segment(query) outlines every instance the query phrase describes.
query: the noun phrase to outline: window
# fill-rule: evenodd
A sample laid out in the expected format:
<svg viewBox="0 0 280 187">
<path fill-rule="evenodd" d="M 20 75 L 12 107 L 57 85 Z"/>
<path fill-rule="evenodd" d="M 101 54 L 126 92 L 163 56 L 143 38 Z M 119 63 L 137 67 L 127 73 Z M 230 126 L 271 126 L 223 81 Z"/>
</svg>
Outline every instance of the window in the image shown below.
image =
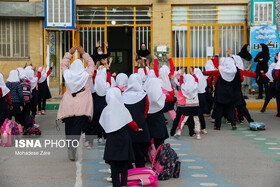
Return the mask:
<svg viewBox="0 0 280 187">
<path fill-rule="evenodd" d="M 272 25 L 273 23 L 273 15 L 274 11 L 273 2 L 255 2 L 254 5 L 254 24 L 267 25 Z"/>
<path fill-rule="evenodd" d="M 5 19 L 1 18 L 0 21 L 0 58 L 29 58 L 29 46 L 28 21 L 25 19 Z"/>
<path fill-rule="evenodd" d="M 190 6 L 189 9 L 189 15 L 190 23 L 196 24 L 199 23 L 216 23 L 216 7 L 214 6 Z"/>
<path fill-rule="evenodd" d="M 244 36 L 243 34 L 244 30 L 243 26 L 220 26 L 219 29 L 219 45 L 223 50 L 221 55 L 222 57 L 226 57 L 228 55 L 226 54 L 227 48 L 231 48 L 232 52 L 232 54 L 238 54 L 242 47 L 243 47 L 244 41 Z"/>
<path fill-rule="evenodd" d="M 218 23 L 244 23 L 245 21 L 245 7 L 243 6 L 219 6 L 218 9 Z"/>
<path fill-rule="evenodd" d="M 72 0 L 47 0 L 46 3 L 45 7 L 47 8 L 46 23 L 47 27 L 69 27 L 73 26 L 72 23 L 72 17 L 74 13 L 72 11 Z"/>
</svg>

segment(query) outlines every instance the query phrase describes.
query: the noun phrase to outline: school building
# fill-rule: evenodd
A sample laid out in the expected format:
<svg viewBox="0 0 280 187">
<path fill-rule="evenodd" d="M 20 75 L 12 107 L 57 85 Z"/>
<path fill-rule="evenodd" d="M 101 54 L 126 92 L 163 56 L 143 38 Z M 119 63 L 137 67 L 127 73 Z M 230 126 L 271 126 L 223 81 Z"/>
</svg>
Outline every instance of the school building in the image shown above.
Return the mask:
<svg viewBox="0 0 280 187">
<path fill-rule="evenodd" d="M 165 44 L 172 55 L 176 67 L 189 66 L 203 67 L 207 60 L 214 55 L 219 46 L 223 48 L 222 56 L 226 56 L 226 48 L 231 48 L 234 54 L 238 53 L 242 46 L 249 41 L 247 18 L 248 0 L 162 0 L 98 0 L 47 0 L 43 1 L 37 0 L 14 0 L 6 1 L 0 0 L 0 70 L 6 79 L 10 70 L 31 63 L 39 67 L 45 62 L 55 62 L 55 72 L 50 76 L 49 83 L 51 91 L 54 95 L 61 95 L 65 89 L 60 67 L 60 63 L 64 54 L 74 45 L 82 45 L 87 53 L 92 54 L 97 41 L 107 41 L 113 58 L 112 71 L 121 72 L 132 72 L 135 60 L 134 54 L 140 47 L 140 43 L 145 42 L 152 54 L 156 46 Z M 273 5 L 268 4 L 265 8 L 259 7 L 260 14 L 267 15 L 267 20 L 272 15 L 268 12 Z M 74 28 L 63 29 L 74 23 Z M 56 27 L 47 28 L 52 25 Z M 48 67 L 49 63 L 44 64 Z"/>
</svg>

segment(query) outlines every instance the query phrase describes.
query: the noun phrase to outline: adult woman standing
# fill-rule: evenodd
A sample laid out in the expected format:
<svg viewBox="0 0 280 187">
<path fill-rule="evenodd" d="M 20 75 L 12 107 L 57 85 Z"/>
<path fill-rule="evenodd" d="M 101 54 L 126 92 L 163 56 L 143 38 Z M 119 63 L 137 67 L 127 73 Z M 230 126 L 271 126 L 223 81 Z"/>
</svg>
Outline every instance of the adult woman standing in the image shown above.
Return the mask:
<svg viewBox="0 0 280 187">
<path fill-rule="evenodd" d="M 263 99 L 263 85 L 265 88 L 265 93 L 268 89 L 268 84 L 269 80 L 267 77 L 263 77 L 262 74 L 262 73 L 266 73 L 268 70 L 268 62 L 270 58 L 269 54 L 269 50 L 267 46 L 268 45 L 262 44 L 261 43 L 260 47 L 262 50 L 262 51 L 258 53 L 256 57 L 254 58 L 254 62 L 256 62 L 257 63 L 256 72 L 257 75 L 256 80 L 257 83 L 259 88 L 259 97 L 258 95 L 257 99 Z"/>
<path fill-rule="evenodd" d="M 245 44 L 242 48 L 240 52 L 236 55 L 240 56 L 243 62 L 244 66 L 244 70 L 249 71 L 251 70 L 252 64 L 252 57 L 250 53 L 249 54 L 250 46 L 249 44 Z M 244 81 L 242 83 L 242 88 L 244 99 L 248 99 L 248 93 L 249 87 L 251 83 L 251 78 L 247 77 L 244 77 Z"/>
<path fill-rule="evenodd" d="M 65 129 L 66 139 L 70 141 L 70 145 L 73 145 L 73 140 L 79 141 L 81 133 L 83 129 L 88 123 L 92 119 L 93 111 L 93 105 L 90 86 L 91 81 L 94 71 L 94 63 L 91 57 L 84 50 L 81 46 L 77 47 L 75 46 L 68 51 L 65 55 L 62 61 L 61 68 L 65 81 L 66 85 L 66 90 L 61 101 L 57 116 L 57 120 L 62 119 L 65 123 Z M 77 59 L 69 66 L 70 61 L 72 57 L 76 50 L 81 54 L 83 58 L 87 65 L 87 69 L 85 69 L 83 64 L 81 60 Z M 71 161 L 75 161 L 76 157 L 76 149 L 72 146 L 68 146 L 68 157 Z"/>
</svg>

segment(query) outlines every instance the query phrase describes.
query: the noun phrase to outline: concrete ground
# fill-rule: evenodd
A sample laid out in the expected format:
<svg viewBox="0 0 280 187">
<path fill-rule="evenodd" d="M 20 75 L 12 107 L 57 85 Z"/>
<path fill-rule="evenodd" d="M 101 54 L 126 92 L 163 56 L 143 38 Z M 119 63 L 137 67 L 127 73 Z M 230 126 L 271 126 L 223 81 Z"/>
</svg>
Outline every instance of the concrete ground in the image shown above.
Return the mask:
<svg viewBox="0 0 280 187">
<path fill-rule="evenodd" d="M 178 154 L 182 163 L 180 178 L 166 181 L 160 181 L 158 185 L 162 187 L 179 186 L 219 186 L 228 187 L 233 186 L 256 187 L 279 187 L 280 177 L 280 127 L 279 118 L 274 117 L 274 111 L 268 111 L 264 114 L 257 111 L 249 111 L 255 121 L 261 121 L 267 123 L 267 130 L 259 132 L 248 130 L 248 124 L 238 125 L 237 131 L 232 131 L 229 125 L 223 124 L 221 131 L 214 131 L 211 123 L 206 118 L 208 134 L 202 136 L 202 140 L 197 140 L 193 137 L 189 137 L 187 128 L 184 129 L 181 137 L 177 139 L 172 137 L 167 140 Z M 95 187 L 110 186 L 112 185 L 105 180 L 109 175 L 107 171 L 109 166 L 105 164 L 102 158 L 103 156 L 104 144 L 96 142 L 94 150 L 88 150 L 81 146 L 79 147 L 78 152 L 79 159 L 75 162 L 68 161 L 66 148 L 58 148 L 44 147 L 44 140 L 64 140 L 64 125 L 60 124 L 60 131 L 57 131 L 55 121 L 56 111 L 47 111 L 47 115 L 37 117 L 36 121 L 40 126 L 42 133 L 41 137 L 29 138 L 29 140 L 40 140 L 42 147 L 40 148 L 0 147 L 0 187 L 31 187 L 35 186 L 48 187 L 90 186 Z M 49 153 L 51 155 L 28 156 L 20 155 L 16 155 L 14 151 L 37 152 Z M 168 126 L 170 129 L 171 121 Z"/>
</svg>

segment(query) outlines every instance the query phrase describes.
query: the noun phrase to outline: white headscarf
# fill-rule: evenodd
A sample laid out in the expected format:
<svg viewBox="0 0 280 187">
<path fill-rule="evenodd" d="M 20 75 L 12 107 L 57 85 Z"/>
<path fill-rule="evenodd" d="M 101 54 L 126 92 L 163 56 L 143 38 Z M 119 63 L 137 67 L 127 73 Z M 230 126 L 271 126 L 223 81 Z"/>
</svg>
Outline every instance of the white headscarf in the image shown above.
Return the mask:
<svg viewBox="0 0 280 187">
<path fill-rule="evenodd" d="M 28 66 L 24 69 L 27 70 L 32 70 L 32 66 Z"/>
<path fill-rule="evenodd" d="M 114 87 L 115 88 L 110 88 L 107 93 L 106 98 L 107 105 L 103 110 L 101 114 L 99 122 L 107 134 L 108 133 L 114 132 L 120 129 L 132 121 L 133 121 L 131 114 L 125 106 L 122 100 L 121 92 L 118 88 Z M 117 110 L 118 112 L 115 111 Z"/>
<path fill-rule="evenodd" d="M 99 66 L 99 70 L 98 68 L 97 73 L 95 80 L 94 88 L 98 96 L 104 96 L 106 95 L 108 90 L 110 89 L 110 85 L 107 81 L 107 75 L 106 68 L 103 66 Z"/>
<path fill-rule="evenodd" d="M 93 79 L 91 77 L 91 93 L 95 93 L 96 92 L 94 88 Z"/>
<path fill-rule="evenodd" d="M 149 69 L 148 76 L 146 82 L 145 82 L 143 87 L 145 91 L 146 90 L 148 89 L 148 82 L 153 78 L 157 78 L 153 69 L 151 69 L 150 71 Z"/>
<path fill-rule="evenodd" d="M 116 80 L 116 85 L 118 86 L 127 85 L 128 83 L 128 76 L 126 74 L 122 73 L 121 73 L 117 75 Z"/>
<path fill-rule="evenodd" d="M 40 73 L 41 71 L 41 76 L 39 80 L 38 79 L 38 83 L 42 83 L 47 79 L 47 75 L 45 71 L 45 68 L 41 67 L 40 66 L 38 70 L 39 70 Z"/>
<path fill-rule="evenodd" d="M 7 82 L 20 82 L 19 76 L 17 70 L 14 70 L 10 71 L 9 78 L 8 76 Z"/>
<path fill-rule="evenodd" d="M 25 73 L 27 78 L 31 83 L 31 88 L 32 90 L 36 87 L 38 79 L 38 77 L 35 77 L 34 72 L 32 69 L 25 69 Z"/>
<path fill-rule="evenodd" d="M 111 87 L 115 87 L 116 86 L 116 82 L 114 78 L 115 77 L 111 77 Z"/>
<path fill-rule="evenodd" d="M 138 71 L 138 73 L 143 83 L 146 81 L 147 77 L 145 73 L 144 68 L 139 68 Z"/>
<path fill-rule="evenodd" d="M 271 63 L 267 72 L 265 75 L 271 80 L 275 80 L 274 79 L 272 75 L 273 68 L 274 70 L 276 66 L 276 63 L 272 62 L 274 63 Z"/>
<path fill-rule="evenodd" d="M 212 60 L 211 59 L 207 61 L 205 65 L 205 70 L 208 71 L 214 71 L 215 69 L 215 67 Z"/>
<path fill-rule="evenodd" d="M 205 76 L 204 76 L 199 68 L 195 68 L 194 70 L 194 74 L 197 76 L 198 80 L 198 93 L 204 93 L 207 91 L 205 90 L 207 86 L 207 81 Z"/>
<path fill-rule="evenodd" d="M 280 70 L 280 52 L 278 52 L 278 60 L 275 67 L 276 70 Z"/>
<path fill-rule="evenodd" d="M 236 68 L 237 67 L 242 70 L 244 70 L 244 64 L 240 56 L 236 55 L 232 55 L 232 57 L 233 57 L 236 64 Z"/>
<path fill-rule="evenodd" d="M 20 80 L 25 79 L 27 78 L 25 72 L 25 70 L 21 67 L 17 68 L 17 69 L 19 76 Z"/>
<path fill-rule="evenodd" d="M 143 90 L 142 83 L 141 79 L 139 75 L 134 73 L 134 74 L 131 75 L 128 80 L 128 85 L 127 89 L 123 92 L 123 100 L 125 104 L 134 104 L 142 100 L 146 95 L 145 91 Z"/>
<path fill-rule="evenodd" d="M 184 74 L 184 82 L 181 87 L 181 89 L 183 94 L 187 99 L 191 99 L 196 97 L 198 93 L 198 84 L 195 80 L 195 79 L 192 75 L 188 74 Z"/>
<path fill-rule="evenodd" d="M 158 78 L 151 78 L 147 84 L 147 93 L 149 100 L 149 108 L 148 113 L 151 114 L 158 112 L 164 108 L 166 96 L 163 94 L 160 83 Z"/>
<path fill-rule="evenodd" d="M 170 70 L 166 65 L 163 65 L 159 70 L 159 77 L 163 82 L 163 88 L 168 91 L 172 91 L 172 88 L 171 83 L 169 78 Z"/>
<path fill-rule="evenodd" d="M 233 59 L 229 57 L 223 58 L 225 57 L 221 58 L 219 68 L 218 68 L 222 78 L 226 81 L 229 82 L 231 82 L 234 78 L 236 74 L 237 70 Z"/>
<path fill-rule="evenodd" d="M 6 93 L 7 95 L 10 91 L 9 87 L 8 89 L 4 81 L 3 75 L 0 73 L 0 87 L 2 90 L 2 95 L 3 93 L 2 97 L 6 96 Z"/>
<path fill-rule="evenodd" d="M 70 66 L 69 69 L 67 69 L 65 70 L 63 75 L 64 77 L 66 86 L 68 90 L 72 93 L 76 93 L 82 89 L 85 85 L 89 77 L 89 75 L 84 67 L 83 63 L 80 59 L 76 59 Z"/>
</svg>

